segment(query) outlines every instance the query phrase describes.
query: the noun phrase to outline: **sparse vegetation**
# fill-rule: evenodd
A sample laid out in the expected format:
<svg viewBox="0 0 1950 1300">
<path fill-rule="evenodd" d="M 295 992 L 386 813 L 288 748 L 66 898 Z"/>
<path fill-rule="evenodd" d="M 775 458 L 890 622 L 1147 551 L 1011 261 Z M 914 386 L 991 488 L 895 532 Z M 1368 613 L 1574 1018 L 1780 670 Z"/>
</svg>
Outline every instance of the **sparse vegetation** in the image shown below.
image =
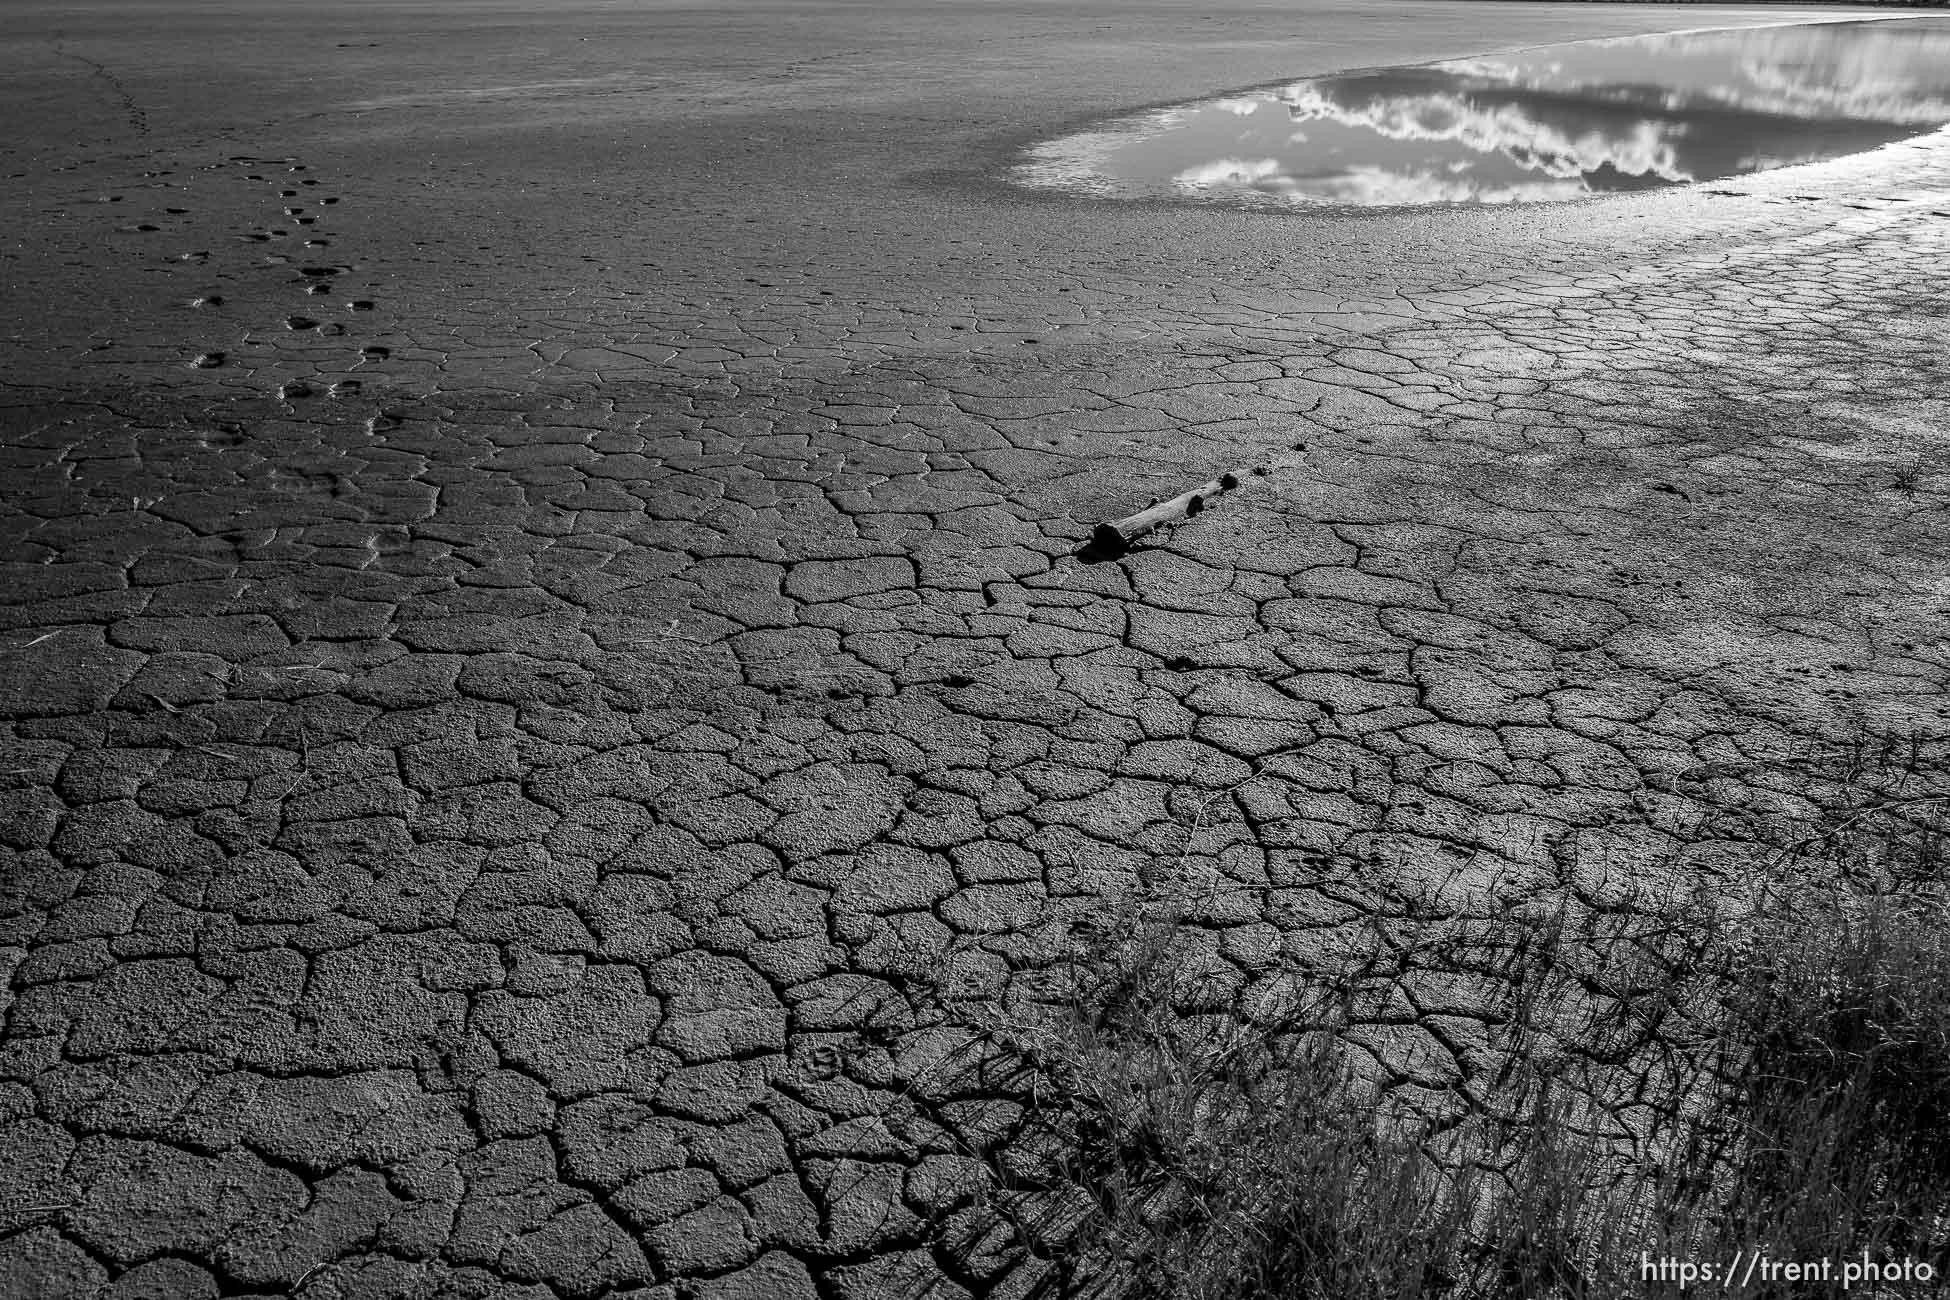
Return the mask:
<svg viewBox="0 0 1950 1300">
<path fill-rule="evenodd" d="M 1675 905 L 1594 907 L 1566 892 L 1481 918 L 1437 918 L 1408 898 L 1322 968 L 1283 968 L 1279 996 L 1229 1001 L 1183 899 L 1135 899 L 1074 949 L 1034 1000 L 964 1015 L 1022 1107 L 1009 1141 L 983 1148 L 993 1182 L 986 1206 L 1038 1277 L 1035 1293 L 1121 1300 L 1586 1300 L 1699 1293 L 1701 1280 L 1646 1274 L 1642 1262 L 1667 1257 L 1725 1267 L 1735 1259 L 1927 1261 L 1938 1282 L 1851 1287 L 1849 1295 L 1940 1294 L 1950 1236 L 1950 914 L 1943 798 L 1924 793 L 1914 747 L 1898 763 L 1883 746 L 1842 773 L 1825 817 L 1755 854 L 1771 868 L 1742 900 L 1702 887 Z M 1420 1022 L 1437 1002 L 1453 1007 L 1449 1048 L 1473 1067 L 1454 1080 L 1419 1080 L 1379 1068 L 1375 1035 Z M 1712 1289 L 1745 1296 L 1841 1295 L 1839 1270 L 1822 1282 L 1712 1280 Z"/>
</svg>

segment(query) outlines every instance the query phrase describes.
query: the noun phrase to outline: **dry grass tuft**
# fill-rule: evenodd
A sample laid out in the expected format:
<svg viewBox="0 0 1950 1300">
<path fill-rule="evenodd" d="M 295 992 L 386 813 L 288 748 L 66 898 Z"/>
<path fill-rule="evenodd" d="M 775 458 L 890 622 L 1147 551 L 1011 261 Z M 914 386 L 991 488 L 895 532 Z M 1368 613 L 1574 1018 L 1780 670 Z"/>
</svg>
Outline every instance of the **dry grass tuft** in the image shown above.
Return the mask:
<svg viewBox="0 0 1950 1300">
<path fill-rule="evenodd" d="M 1293 970 L 1278 1006 L 1246 1016 L 1216 1005 L 1210 945 L 1180 909 L 1156 900 L 1127 906 L 1073 950 L 1036 1000 L 969 1018 L 1021 1106 L 1010 1141 L 985 1149 L 992 1185 L 986 1206 L 1024 1257 L 1042 1259 L 1038 1293 L 1109 1300 L 1605 1300 L 1698 1293 L 1641 1271 L 1646 1255 L 1723 1265 L 1741 1251 L 1782 1260 L 1923 1259 L 1942 1275 L 1950 1242 L 1950 897 L 1942 800 L 1882 785 L 1775 854 L 1773 879 L 1738 909 L 1698 893 L 1678 909 L 1595 909 L 1565 898 L 1468 923 L 1414 925 L 1410 906 L 1380 921 L 1329 970 Z M 1482 1067 L 1446 1090 L 1384 1076 L 1363 1035 L 1373 1024 L 1417 1019 L 1401 992 L 1418 975 L 1439 969 L 1476 994 Z M 1841 1295 L 1839 1272 L 1826 1283 L 1730 1288 L 1736 1295 Z M 1943 1294 L 1912 1281 L 1901 1295 Z"/>
</svg>

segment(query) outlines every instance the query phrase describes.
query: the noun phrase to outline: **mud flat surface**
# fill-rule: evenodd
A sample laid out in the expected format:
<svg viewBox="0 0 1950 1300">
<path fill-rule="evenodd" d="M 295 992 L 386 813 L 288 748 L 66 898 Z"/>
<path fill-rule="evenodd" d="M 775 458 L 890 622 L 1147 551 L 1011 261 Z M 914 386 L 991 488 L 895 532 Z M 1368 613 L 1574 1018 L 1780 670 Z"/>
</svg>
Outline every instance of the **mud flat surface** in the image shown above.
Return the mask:
<svg viewBox="0 0 1950 1300">
<path fill-rule="evenodd" d="M 1647 6 L 808 5 L 319 5 L 293 15 L 213 4 L 13 6 L 1 45 L 1 555 L 0 1293 L 43 1296 L 879 1297 L 1008 1293 L 1011 1261 L 966 1229 L 983 1099 L 935 1090 L 921 1001 L 997 997 L 1110 899 L 1189 880 L 1213 961 L 1243 991 L 1420 879 L 1465 914 L 1559 887 L 1591 900 L 1712 839 L 1716 811 L 1813 812 L 1787 766 L 1860 733 L 1941 732 L 1945 695 L 1950 146 L 1941 138 L 1717 187 L 1519 210 L 1314 216 L 1087 203 L 1011 190 L 995 178 L 1018 146 L 1104 114 L 1286 77 L 1582 37 L 1788 20 L 1795 12 Z M 1432 1091 L 1469 1085 L 1468 1018 L 1407 1000 L 1360 1040 L 1388 1079 Z M 1201 516 L 1107 564 L 1074 558 L 1091 525 L 1232 469 L 1248 480 Z"/>
</svg>

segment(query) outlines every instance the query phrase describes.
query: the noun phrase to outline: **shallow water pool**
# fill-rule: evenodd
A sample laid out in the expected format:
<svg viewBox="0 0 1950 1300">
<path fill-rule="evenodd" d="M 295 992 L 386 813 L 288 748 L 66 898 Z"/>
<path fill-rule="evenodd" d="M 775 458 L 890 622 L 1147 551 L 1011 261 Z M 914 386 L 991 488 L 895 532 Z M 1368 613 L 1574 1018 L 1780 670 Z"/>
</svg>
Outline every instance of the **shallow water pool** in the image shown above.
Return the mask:
<svg viewBox="0 0 1950 1300">
<path fill-rule="evenodd" d="M 1599 193 L 1688 184 L 1858 153 L 1950 124 L 1950 18 L 1926 18 L 1813 24 L 1613 39 L 1540 47 L 1487 57 L 1325 76 L 1150 111 L 1034 146 L 1013 173 L 1020 183 L 1103 197 L 1358 207 L 1558 201 Z"/>
</svg>

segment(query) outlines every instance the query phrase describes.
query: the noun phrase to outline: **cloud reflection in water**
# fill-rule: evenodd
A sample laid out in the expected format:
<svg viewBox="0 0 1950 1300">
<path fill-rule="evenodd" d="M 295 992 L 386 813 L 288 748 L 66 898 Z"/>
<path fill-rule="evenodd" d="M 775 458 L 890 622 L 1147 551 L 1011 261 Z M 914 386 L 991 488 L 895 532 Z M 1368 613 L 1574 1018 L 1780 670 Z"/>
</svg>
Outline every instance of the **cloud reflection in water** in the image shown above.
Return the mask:
<svg viewBox="0 0 1950 1300">
<path fill-rule="evenodd" d="M 1679 184 L 1858 153 L 1950 123 L 1950 21 L 1924 19 L 1808 25 L 1588 42 L 1431 65 L 1334 76 L 1172 108 L 1036 147 L 1017 175 L 1026 183 L 1110 196 L 1214 198 L 1268 203 L 1370 206 L 1551 201 L 1592 193 Z"/>
</svg>

